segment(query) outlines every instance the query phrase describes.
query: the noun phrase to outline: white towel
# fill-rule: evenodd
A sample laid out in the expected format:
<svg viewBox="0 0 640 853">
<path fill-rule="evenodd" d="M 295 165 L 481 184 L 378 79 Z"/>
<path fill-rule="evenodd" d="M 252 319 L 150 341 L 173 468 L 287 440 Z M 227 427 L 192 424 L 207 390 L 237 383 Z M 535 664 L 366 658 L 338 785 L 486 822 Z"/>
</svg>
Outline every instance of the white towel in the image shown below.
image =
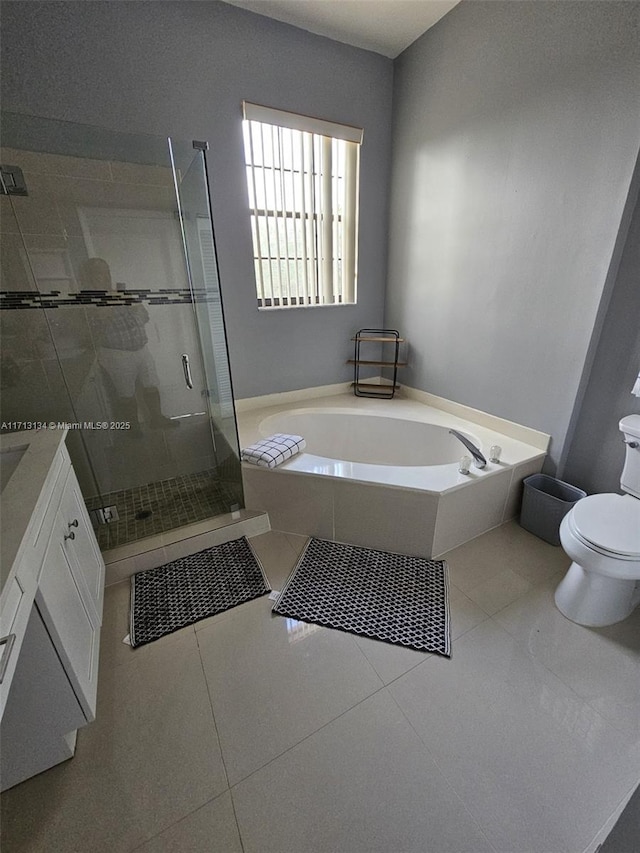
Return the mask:
<svg viewBox="0 0 640 853">
<path fill-rule="evenodd" d="M 304 438 L 298 435 L 282 434 L 275 434 L 242 450 L 241 456 L 242 460 L 262 467 L 273 468 L 304 449 L 306 445 Z"/>
<path fill-rule="evenodd" d="M 640 373 L 639 373 L 636 381 L 632 389 L 631 394 L 635 396 L 640 397 Z"/>
</svg>

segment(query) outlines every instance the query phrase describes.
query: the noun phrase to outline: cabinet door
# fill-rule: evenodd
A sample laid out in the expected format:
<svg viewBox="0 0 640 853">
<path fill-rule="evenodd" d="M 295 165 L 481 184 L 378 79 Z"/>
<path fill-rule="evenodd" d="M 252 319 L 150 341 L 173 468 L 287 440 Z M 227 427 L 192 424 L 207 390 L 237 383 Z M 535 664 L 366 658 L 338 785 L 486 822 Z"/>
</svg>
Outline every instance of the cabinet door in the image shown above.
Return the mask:
<svg viewBox="0 0 640 853">
<path fill-rule="evenodd" d="M 0 752 L 0 786 L 2 791 L 73 756 L 73 745 L 66 736 L 86 724 L 86 719 L 36 606 L 31 611 L 20 654 L 20 660 L 12 684 L 0 730 L 2 745 Z"/>
<path fill-rule="evenodd" d="M 103 604 L 105 565 L 98 547 L 75 473 L 71 469 L 60 504 L 60 512 L 64 520 L 63 525 L 64 548 L 79 589 L 82 593 L 88 610 L 96 627 L 101 624 Z"/>
<path fill-rule="evenodd" d="M 85 595 L 80 589 L 60 531 L 65 529 L 65 517 L 60 509 L 56 518 L 53 533 L 45 554 L 44 563 L 36 599 L 41 615 L 88 721 L 93 720 L 95 716 L 98 666 L 99 628 L 85 606 Z"/>
</svg>

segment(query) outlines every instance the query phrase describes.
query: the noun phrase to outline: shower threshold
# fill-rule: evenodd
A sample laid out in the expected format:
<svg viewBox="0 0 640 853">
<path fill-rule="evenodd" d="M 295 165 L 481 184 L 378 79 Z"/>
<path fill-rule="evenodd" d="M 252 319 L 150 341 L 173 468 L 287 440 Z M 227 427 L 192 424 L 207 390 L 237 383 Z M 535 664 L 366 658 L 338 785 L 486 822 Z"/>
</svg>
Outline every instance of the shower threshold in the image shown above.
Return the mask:
<svg viewBox="0 0 640 853">
<path fill-rule="evenodd" d="M 156 568 L 174 560 L 194 554 L 211 547 L 245 536 L 249 538 L 265 533 L 271 529 L 268 514 L 262 511 L 241 509 L 237 511 L 228 512 L 193 523 L 106 550 L 102 552 L 106 567 L 105 581 L 107 586 L 123 581 L 139 571 Z"/>
</svg>

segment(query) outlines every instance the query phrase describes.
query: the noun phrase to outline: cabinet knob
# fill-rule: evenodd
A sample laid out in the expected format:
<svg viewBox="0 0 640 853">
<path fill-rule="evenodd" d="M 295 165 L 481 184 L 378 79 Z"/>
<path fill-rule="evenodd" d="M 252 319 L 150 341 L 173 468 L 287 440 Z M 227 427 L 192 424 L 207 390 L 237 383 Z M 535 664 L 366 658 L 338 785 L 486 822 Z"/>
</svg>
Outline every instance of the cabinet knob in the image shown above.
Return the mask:
<svg viewBox="0 0 640 853">
<path fill-rule="evenodd" d="M 68 523 L 69 528 L 75 527 L 76 528 L 78 527 L 79 523 L 78 519 L 74 519 L 73 521 Z"/>
<path fill-rule="evenodd" d="M 63 536 L 65 541 L 69 539 L 72 540 L 76 539 L 75 538 L 75 533 L 73 532 L 71 532 Z"/>
</svg>

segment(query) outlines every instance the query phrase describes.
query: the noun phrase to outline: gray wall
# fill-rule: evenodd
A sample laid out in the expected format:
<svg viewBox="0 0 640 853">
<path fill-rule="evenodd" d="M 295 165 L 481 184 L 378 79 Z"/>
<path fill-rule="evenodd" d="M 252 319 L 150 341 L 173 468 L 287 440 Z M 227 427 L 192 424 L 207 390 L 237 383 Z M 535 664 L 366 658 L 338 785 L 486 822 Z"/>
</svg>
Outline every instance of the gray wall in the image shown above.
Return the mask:
<svg viewBox="0 0 640 853">
<path fill-rule="evenodd" d="M 640 398 L 632 396 L 630 392 L 640 369 L 640 204 L 638 200 L 638 187 L 640 183 L 640 162 L 634 178 L 628 205 L 630 209 L 630 224 L 621 246 L 621 256 L 601 330 L 595 342 L 593 364 L 588 372 L 586 386 L 574 414 L 575 427 L 572 431 L 566 461 L 561 473 L 562 477 L 589 492 L 620 492 L 620 476 L 624 462 L 625 451 L 618 425 L 620 418 L 630 414 L 640 414 Z"/>
<path fill-rule="evenodd" d="M 344 361 L 352 352 L 348 339 L 358 327 L 381 325 L 383 318 L 391 131 L 392 61 L 375 54 L 353 48 L 218 2 L 10 2 L 2 3 L 2 103 L 4 109 L 118 129 L 209 140 L 212 202 L 236 398 L 345 381 L 352 376 Z M 361 189 L 358 305 L 257 312 L 240 117 L 240 100 L 244 99 L 364 127 L 364 141 L 361 157 Z"/>
<path fill-rule="evenodd" d="M 570 423 L 576 446 L 564 449 L 564 475 L 582 479 L 594 447 L 612 439 L 610 425 L 596 425 L 599 389 L 610 390 L 604 409 L 631 411 L 627 373 L 615 366 L 609 340 L 632 361 L 638 345 L 627 308 L 632 289 L 633 262 L 627 260 L 616 278 L 614 249 L 640 138 L 639 3 L 462 2 L 395 62 L 393 168 L 389 277 L 384 321 L 409 337 L 411 366 L 401 376 L 409 384 L 552 433 L 553 464 L 559 459 Z M 212 197 L 236 396 L 241 397 L 349 380 L 347 339 L 356 327 L 383 325 L 393 69 L 391 61 L 217 2 L 25 2 L 3 2 L 3 108 L 120 129 L 209 139 Z M 366 129 L 362 158 L 359 306 L 258 312 L 255 303 L 250 232 L 246 206 L 239 105 L 243 98 L 361 125 Z M 612 332 L 605 333 L 604 300 L 610 298 Z M 611 294 L 605 292 L 607 276 L 616 283 Z"/>
<path fill-rule="evenodd" d="M 555 470 L 573 411 L 640 143 L 640 4 L 623 2 L 462 2 L 401 55 L 395 64 L 393 154 L 389 269 L 385 323 L 402 330 L 411 343 L 410 368 L 403 376 L 408 384 L 552 434 L 550 471 Z M 628 380 L 619 373 L 611 379 L 622 390 Z"/>
</svg>

